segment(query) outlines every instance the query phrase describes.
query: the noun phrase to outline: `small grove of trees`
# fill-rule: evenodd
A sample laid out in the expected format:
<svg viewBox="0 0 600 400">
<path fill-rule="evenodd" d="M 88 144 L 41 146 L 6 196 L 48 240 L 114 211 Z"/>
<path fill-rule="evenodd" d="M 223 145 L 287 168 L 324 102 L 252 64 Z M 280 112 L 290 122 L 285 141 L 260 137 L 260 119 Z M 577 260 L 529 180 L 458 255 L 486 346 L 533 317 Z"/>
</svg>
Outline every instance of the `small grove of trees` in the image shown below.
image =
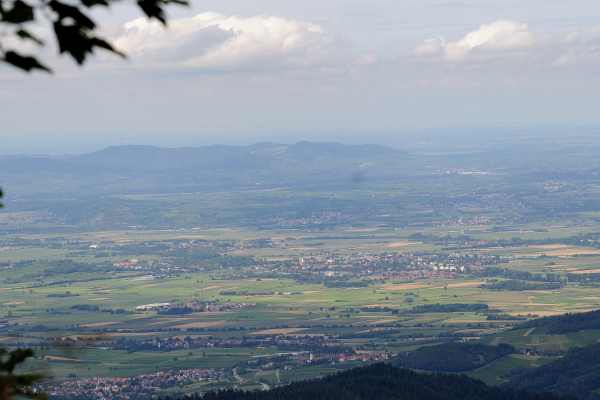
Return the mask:
<svg viewBox="0 0 600 400">
<path fill-rule="evenodd" d="M 518 280 L 507 280 L 505 281 L 493 282 L 486 284 L 479 285 L 478 287 L 484 289 L 488 289 L 494 291 L 499 291 L 503 290 L 512 291 L 537 290 L 553 290 L 558 289 L 562 287 L 562 283 L 535 283 L 525 282 Z"/>
<path fill-rule="evenodd" d="M 472 312 L 487 311 L 489 308 L 487 304 L 482 304 L 478 303 L 470 304 L 457 303 L 441 304 L 430 304 L 415 306 L 407 312 L 414 313 L 421 313 L 432 312 L 437 313 L 460 312 Z"/>
<path fill-rule="evenodd" d="M 491 267 L 487 267 L 479 271 L 473 271 L 473 276 L 490 277 L 495 277 L 520 280 L 527 280 L 537 282 L 560 282 L 560 277 L 553 273 L 547 272 L 545 276 L 540 273 L 533 273 L 526 271 L 521 271 L 493 266 Z"/>
</svg>

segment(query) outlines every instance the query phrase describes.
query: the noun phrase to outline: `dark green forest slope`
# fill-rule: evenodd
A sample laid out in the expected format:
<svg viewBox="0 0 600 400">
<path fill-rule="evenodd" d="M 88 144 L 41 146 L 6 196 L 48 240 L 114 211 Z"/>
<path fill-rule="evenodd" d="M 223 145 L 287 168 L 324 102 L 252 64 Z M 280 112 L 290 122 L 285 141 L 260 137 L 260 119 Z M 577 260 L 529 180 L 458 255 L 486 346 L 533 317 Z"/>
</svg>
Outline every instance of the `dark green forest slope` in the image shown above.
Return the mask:
<svg viewBox="0 0 600 400">
<path fill-rule="evenodd" d="M 490 387 L 478 380 L 462 375 L 454 375 L 439 373 L 425 374 L 406 369 L 398 368 L 386 363 L 377 363 L 369 366 L 351 369 L 319 379 L 297 382 L 267 391 L 258 391 L 246 392 L 239 390 L 227 390 L 216 392 L 210 392 L 201 397 L 197 395 L 184 398 L 188 400 L 315 400 L 385 400 L 389 399 L 400 400 L 484 400 L 543 400 L 574 399 L 570 397 L 561 397 L 555 394 L 534 392 L 521 389 Z"/>
<path fill-rule="evenodd" d="M 527 329 L 541 327 L 547 328 L 547 334 L 565 334 L 586 329 L 600 329 L 600 310 L 590 311 L 590 312 L 549 316 L 528 321 L 519 325 L 516 329 Z"/>
<path fill-rule="evenodd" d="M 519 370 L 513 372 L 508 376 L 510 380 L 502 386 L 509 386 L 537 390 L 551 391 L 556 393 L 577 396 L 589 400 L 600 400 L 600 343 L 581 348 L 571 348 L 564 357 L 535 369 Z"/>
<path fill-rule="evenodd" d="M 453 342 L 432 346 L 428 346 L 422 347 L 399 358 L 395 365 L 403 367 L 421 370 L 445 372 L 462 372 L 469 371 L 487 364 L 497 359 L 516 352 L 512 346 L 506 344 L 502 344 L 495 346 L 491 346 L 474 343 L 457 343 Z"/>
</svg>

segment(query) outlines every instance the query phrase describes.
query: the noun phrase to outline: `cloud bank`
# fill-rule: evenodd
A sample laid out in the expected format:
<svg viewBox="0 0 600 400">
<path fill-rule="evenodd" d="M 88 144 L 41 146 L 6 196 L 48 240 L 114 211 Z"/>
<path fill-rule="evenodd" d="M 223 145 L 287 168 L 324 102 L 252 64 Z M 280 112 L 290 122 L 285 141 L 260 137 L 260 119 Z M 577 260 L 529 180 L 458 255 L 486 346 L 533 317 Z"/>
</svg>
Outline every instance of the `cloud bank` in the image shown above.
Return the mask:
<svg viewBox="0 0 600 400">
<path fill-rule="evenodd" d="M 247 70 L 300 69 L 324 67 L 339 65 L 349 62 L 349 52 L 344 43 L 336 36 L 325 31 L 321 26 L 307 22 L 263 15 L 250 18 L 243 18 L 210 12 L 204 12 L 192 18 L 170 20 L 167 28 L 154 21 L 150 21 L 145 18 L 139 18 L 125 24 L 121 33 L 114 41 L 115 46 L 126 53 L 137 64 L 170 64 L 207 70 L 214 69 L 243 69 Z"/>
<path fill-rule="evenodd" d="M 501 20 L 488 24 L 482 25 L 477 29 L 468 33 L 458 40 L 448 42 L 443 36 L 426 40 L 418 45 L 407 54 L 411 57 L 445 62 L 460 63 L 467 63 L 503 60 L 527 60 L 553 64 L 564 63 L 566 58 L 572 59 L 577 54 L 579 59 L 583 53 L 594 53 L 595 47 L 591 43 L 581 44 L 582 29 L 572 29 L 558 36 L 547 33 L 537 33 L 527 24 L 514 21 Z"/>
<path fill-rule="evenodd" d="M 353 55 L 344 40 L 314 23 L 275 16 L 261 15 L 249 18 L 230 16 L 209 11 L 190 18 L 171 20 L 166 28 L 159 23 L 141 17 L 127 23 L 119 29 L 113 40 L 116 47 L 126 53 L 136 66 L 159 67 L 172 66 L 207 72 L 214 71 L 224 72 L 249 71 L 279 71 L 336 68 L 340 71 L 347 71 L 380 65 L 386 61 L 371 54 Z M 599 39 L 596 28 L 587 29 L 575 28 L 558 32 L 538 32 L 526 23 L 507 20 L 502 20 L 485 24 L 454 41 L 450 41 L 443 37 L 427 39 L 400 57 L 404 61 L 421 61 L 439 63 L 482 65 L 499 62 L 530 62 L 555 66 L 560 66 L 600 61 Z"/>
</svg>

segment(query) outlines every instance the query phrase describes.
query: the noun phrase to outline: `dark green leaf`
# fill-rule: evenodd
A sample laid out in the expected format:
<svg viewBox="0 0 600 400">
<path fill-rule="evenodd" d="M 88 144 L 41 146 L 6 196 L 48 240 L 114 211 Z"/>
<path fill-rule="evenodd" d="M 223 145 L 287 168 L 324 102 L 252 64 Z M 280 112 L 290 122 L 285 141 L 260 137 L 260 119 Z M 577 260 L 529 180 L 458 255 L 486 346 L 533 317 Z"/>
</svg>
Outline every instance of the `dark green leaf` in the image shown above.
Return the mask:
<svg viewBox="0 0 600 400">
<path fill-rule="evenodd" d="M 59 49 L 60 53 L 68 52 L 80 65 L 84 62 L 86 55 L 92 51 L 92 47 L 85 31 L 83 31 L 80 27 L 68 25 L 62 25 L 59 21 L 54 24 L 54 29 L 59 45 Z"/>
<path fill-rule="evenodd" d="M 33 69 L 40 69 L 51 73 L 51 70 L 42 64 L 39 63 L 36 58 L 26 56 L 22 56 L 12 51 L 7 51 L 3 60 L 13 65 L 26 71 L 29 71 Z"/>
<path fill-rule="evenodd" d="M 160 5 L 162 2 L 159 0 L 138 0 L 138 5 L 149 18 L 156 18 L 164 24 L 166 24 L 165 14 Z"/>
<path fill-rule="evenodd" d="M 12 373 L 16 365 L 23 362 L 34 354 L 31 349 L 17 349 L 7 352 L 6 349 L 0 349 L 0 388 L 3 394 L 9 393 L 9 397 L 13 396 L 17 398 L 24 396 L 32 399 L 41 400 L 48 400 L 48 397 L 42 393 L 34 393 L 28 388 L 39 380 L 42 376 L 30 374 L 20 374 L 16 375 Z M 7 361 L 4 361 L 4 356 L 8 354 L 9 357 Z"/>
<path fill-rule="evenodd" d="M 91 7 L 97 5 L 108 6 L 108 1 L 104 0 L 81 0 L 82 4 L 86 6 L 87 7 Z"/>
<path fill-rule="evenodd" d="M 43 45 L 43 42 L 39 39 L 29 33 L 28 31 L 22 29 L 16 32 L 16 34 L 20 37 L 24 39 L 28 39 L 33 41 L 39 44 L 39 45 Z"/>
<path fill-rule="evenodd" d="M 98 38 L 88 36 L 88 30 L 82 27 L 61 24 L 60 22 L 55 22 L 54 27 L 55 33 L 58 40 L 60 53 L 69 53 L 81 66 L 88 54 L 93 52 L 94 47 L 99 47 L 110 51 L 123 57 L 124 57 L 124 54 L 114 49 L 110 44 L 103 40 Z"/>
<path fill-rule="evenodd" d="M 6 11 L 2 10 L 1 21 L 9 23 L 18 24 L 34 20 L 34 11 L 32 7 L 20 0 L 14 2 L 12 9 Z"/>
<path fill-rule="evenodd" d="M 110 44 L 103 40 L 98 38 L 91 38 L 90 41 L 92 45 L 93 46 L 103 48 L 112 52 L 122 57 L 125 57 L 125 54 L 113 48 Z"/>
<path fill-rule="evenodd" d="M 164 24 L 166 24 L 166 19 L 164 13 L 163 6 L 167 4 L 174 3 L 183 5 L 187 5 L 190 3 L 186 0 L 138 0 L 138 5 L 144 12 L 149 18 L 156 18 Z"/>
<path fill-rule="evenodd" d="M 55 0 L 51 0 L 48 4 L 58 15 L 60 21 L 66 18 L 70 18 L 74 20 L 76 25 L 84 27 L 91 30 L 95 28 L 95 23 L 88 17 L 84 14 L 76 7 L 61 3 Z"/>
</svg>

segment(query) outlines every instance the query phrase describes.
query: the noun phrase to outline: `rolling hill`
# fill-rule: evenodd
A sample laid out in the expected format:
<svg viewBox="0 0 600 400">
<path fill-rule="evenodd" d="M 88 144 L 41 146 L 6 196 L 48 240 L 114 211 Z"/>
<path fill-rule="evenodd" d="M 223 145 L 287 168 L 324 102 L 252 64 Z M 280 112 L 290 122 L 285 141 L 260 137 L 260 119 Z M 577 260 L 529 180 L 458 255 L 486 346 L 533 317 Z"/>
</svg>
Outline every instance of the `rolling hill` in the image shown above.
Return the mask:
<svg viewBox="0 0 600 400">
<path fill-rule="evenodd" d="M 389 179 L 403 173 L 398 163 L 410 158 L 404 151 L 376 145 L 345 145 L 337 143 L 321 143 L 301 142 L 291 145 L 263 142 L 247 146 L 216 145 L 201 147 L 161 148 L 150 146 L 117 146 L 87 154 L 71 156 L 0 156 L 0 180 L 8 201 L 15 200 L 80 198 L 102 195 L 116 195 L 201 192 L 220 190 L 287 187 L 352 184 L 357 173 L 369 180 Z"/>
</svg>

